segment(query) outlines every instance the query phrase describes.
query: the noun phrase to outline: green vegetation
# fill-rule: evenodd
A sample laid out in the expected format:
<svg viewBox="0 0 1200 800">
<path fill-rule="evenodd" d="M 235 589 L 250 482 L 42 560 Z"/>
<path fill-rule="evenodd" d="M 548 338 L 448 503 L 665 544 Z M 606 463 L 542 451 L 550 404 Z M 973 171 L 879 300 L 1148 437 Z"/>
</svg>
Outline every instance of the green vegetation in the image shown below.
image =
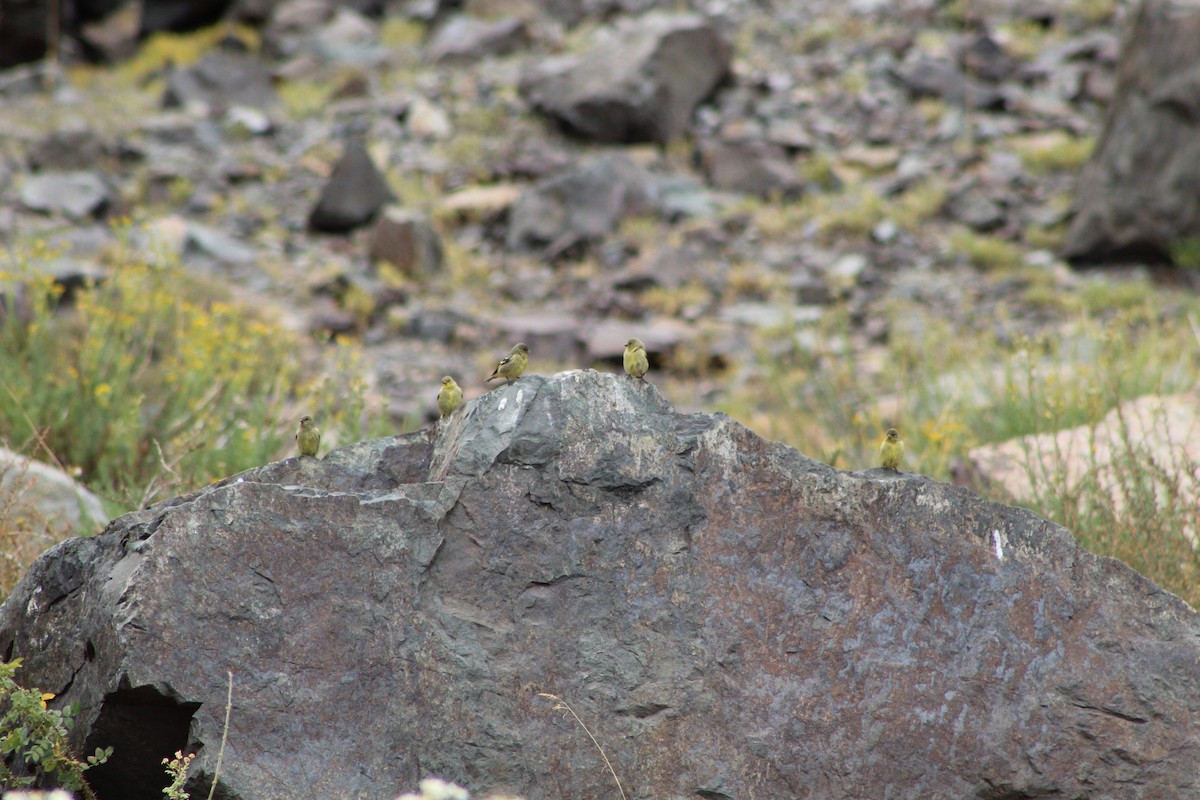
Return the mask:
<svg viewBox="0 0 1200 800">
<path fill-rule="evenodd" d="M 1024 135 L 1010 138 L 1008 143 L 1020 158 L 1025 168 L 1035 175 L 1040 175 L 1058 171 L 1075 171 L 1081 168 L 1092 155 L 1096 143 L 1095 136 L 1076 137 L 1063 131 L 1053 131 L 1045 133 Z"/>
<path fill-rule="evenodd" d="M 1192 236 L 1187 236 L 1178 239 L 1171 243 L 1168 249 L 1170 258 L 1175 265 L 1187 269 L 1195 269 L 1200 268 L 1200 237 Z"/>
<path fill-rule="evenodd" d="M 329 444 L 362 438 L 365 385 L 356 348 L 346 343 L 336 348 L 331 365 L 309 364 L 301 340 L 272 326 L 250 309 L 228 302 L 216 289 L 200 284 L 177 267 L 148 264 L 120 248 L 110 258 L 108 279 L 81 288 L 68 298 L 43 268 L 54 255 L 37 245 L 15 255 L 0 278 L 7 304 L 0 322 L 0 424 L 11 448 L 59 466 L 101 496 L 115 513 L 147 505 L 166 490 L 185 491 L 290 454 L 295 421 L 304 410 L 315 414 Z M 0 564 L 0 588 L 9 591 L 27 562 L 6 560 Z M 26 526 L 8 517 L 0 529 L 0 541 L 19 539 Z"/>
<path fill-rule="evenodd" d="M 950 234 L 949 241 L 950 250 L 964 257 L 969 264 L 981 270 L 1005 270 L 1015 268 L 1021 265 L 1023 258 L 1022 250 L 1016 245 L 1005 239 L 976 233 L 961 227 Z"/>
<path fill-rule="evenodd" d="M 83 774 L 91 767 L 104 763 L 112 753 L 112 748 L 100 748 L 81 761 L 72 754 L 68 745 L 68 736 L 77 712 L 76 708 L 50 709 L 47 704 L 55 696 L 35 688 L 22 688 L 15 682 L 15 674 L 21 663 L 20 658 L 7 662 L 0 661 L 0 708 L 6 709 L 0 723 L 0 789 L 31 787 L 41 775 L 53 781 L 62 788 L 80 793 L 88 800 L 96 799 Z M 16 775 L 10 767 L 10 759 L 29 765 L 32 775 Z"/>
</svg>

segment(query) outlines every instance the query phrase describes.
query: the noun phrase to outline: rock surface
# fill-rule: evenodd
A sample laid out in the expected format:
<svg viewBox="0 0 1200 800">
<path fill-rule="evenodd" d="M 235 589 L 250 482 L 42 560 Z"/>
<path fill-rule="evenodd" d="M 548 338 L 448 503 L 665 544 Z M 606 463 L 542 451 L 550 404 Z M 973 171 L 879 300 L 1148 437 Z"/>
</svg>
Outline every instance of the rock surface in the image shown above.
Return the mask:
<svg viewBox="0 0 1200 800">
<path fill-rule="evenodd" d="M 101 798 L 160 797 L 161 757 L 180 747 L 200 748 L 193 789 L 200 789 L 216 764 L 229 670 L 234 674 L 233 707 L 219 796 L 245 798 L 388 797 L 432 774 L 480 791 L 503 790 L 538 798 L 611 796 L 613 787 L 590 742 L 536 694 L 546 690 L 567 699 L 601 741 L 634 797 L 773 797 L 1176 798 L 1197 796 L 1200 732 L 1200 618 L 1186 605 L 1117 562 L 1083 552 L 1066 531 L 1022 510 L 982 501 L 970 492 L 910 474 L 838 472 L 719 416 L 676 414 L 650 383 L 588 371 L 524 377 L 474 401 L 435 429 L 351 445 L 323 458 L 280 461 L 120 519 L 95 538 L 69 540 L 43 555 L 0 609 L 0 653 L 24 658 L 23 680 L 81 705 L 79 730 L 91 745 L 114 744 L 113 760 L 90 773 Z"/>
<path fill-rule="evenodd" d="M 43 548 L 59 539 L 64 531 L 87 533 L 101 529 L 109 520 L 100 499 L 93 493 L 79 485 L 63 471 L 33 460 L 5 448 L 0 448 L 0 508 L 3 508 L 6 526 L 25 532 L 39 539 Z"/>
<path fill-rule="evenodd" d="M 312 230 L 335 233 L 344 232 L 371 222 L 382 208 L 395 198 L 384 176 L 375 165 L 361 139 L 352 137 L 346 141 L 343 154 L 333 170 L 309 216 L 308 223 Z"/>
<path fill-rule="evenodd" d="M 698 16 L 654 12 L 630 21 L 607 42 L 584 55 L 547 59 L 528 71 L 521 81 L 521 91 L 532 104 L 576 135 L 606 142 L 666 142 L 687 130 L 694 107 L 712 92 L 729 71 L 732 49 L 714 25 Z"/>
<path fill-rule="evenodd" d="M 1167 260 L 1174 244 L 1187 237 L 1194 240 L 1200 227 L 1200 209 L 1194 188 L 1200 181 L 1200 76 L 1200 4 L 1178 0 L 1144 0 L 1125 42 L 1118 71 L 1116 92 L 1097 151 L 1081 175 L 1076 195 L 1076 211 L 1062 248 L 1063 256 L 1075 262 L 1086 263 L 1122 260 Z"/>
</svg>

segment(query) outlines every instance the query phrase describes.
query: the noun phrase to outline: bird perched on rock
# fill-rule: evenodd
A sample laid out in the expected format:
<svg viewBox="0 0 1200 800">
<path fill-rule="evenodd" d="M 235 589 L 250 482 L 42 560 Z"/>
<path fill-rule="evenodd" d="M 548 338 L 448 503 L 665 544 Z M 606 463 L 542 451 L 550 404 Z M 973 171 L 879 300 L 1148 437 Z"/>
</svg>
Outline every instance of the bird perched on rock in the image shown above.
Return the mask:
<svg viewBox="0 0 1200 800">
<path fill-rule="evenodd" d="M 624 372 L 636 378 L 643 378 L 649 367 L 646 349 L 643 343 L 638 338 L 630 338 L 626 344 L 623 357 Z"/>
<path fill-rule="evenodd" d="M 441 419 L 453 413 L 463 403 L 463 391 L 451 376 L 443 376 L 437 397 L 437 404 Z"/>
<path fill-rule="evenodd" d="M 313 422 L 311 416 L 306 415 L 300 418 L 299 427 L 295 435 L 295 439 L 299 448 L 301 455 L 315 457 L 319 449 L 321 434 L 320 430 Z"/>
<path fill-rule="evenodd" d="M 526 368 L 529 350 L 526 344 L 518 342 L 498 364 L 492 374 L 486 379 L 485 383 L 502 376 L 508 382 L 520 376 Z"/>
<path fill-rule="evenodd" d="M 880 461 L 883 468 L 899 471 L 899 467 L 904 451 L 904 442 L 900 438 L 898 431 L 894 428 L 889 428 L 880 447 Z"/>
</svg>

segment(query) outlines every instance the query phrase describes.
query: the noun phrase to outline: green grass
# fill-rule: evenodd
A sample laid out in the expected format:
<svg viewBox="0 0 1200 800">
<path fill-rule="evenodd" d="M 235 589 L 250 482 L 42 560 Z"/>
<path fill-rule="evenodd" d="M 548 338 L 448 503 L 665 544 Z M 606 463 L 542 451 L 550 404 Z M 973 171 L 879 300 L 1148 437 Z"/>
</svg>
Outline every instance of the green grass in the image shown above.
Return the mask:
<svg viewBox="0 0 1200 800">
<path fill-rule="evenodd" d="M 12 448 L 62 467 L 103 498 L 115 513 L 141 506 L 168 491 L 185 491 L 289 453 L 295 420 L 302 412 L 315 415 L 331 443 L 358 435 L 365 389 L 353 345 L 335 348 L 332 368 L 305 364 L 301 340 L 278 329 L 246 307 L 228 301 L 221 292 L 194 281 L 180 267 L 149 265 L 120 247 L 112 257 L 107 280 L 78 291 L 69 304 L 63 302 L 62 291 L 39 268 L 53 255 L 35 245 L 11 258 L 0 278 L 8 295 L 20 298 L 16 311 L 0 318 L 0 423 Z"/>
<path fill-rule="evenodd" d="M 972 266 L 985 271 L 1009 270 L 1020 266 L 1023 261 L 1023 253 L 1020 247 L 1005 239 L 976 233 L 964 228 L 958 228 L 949 235 L 948 245 L 951 252 L 960 255 Z"/>
</svg>

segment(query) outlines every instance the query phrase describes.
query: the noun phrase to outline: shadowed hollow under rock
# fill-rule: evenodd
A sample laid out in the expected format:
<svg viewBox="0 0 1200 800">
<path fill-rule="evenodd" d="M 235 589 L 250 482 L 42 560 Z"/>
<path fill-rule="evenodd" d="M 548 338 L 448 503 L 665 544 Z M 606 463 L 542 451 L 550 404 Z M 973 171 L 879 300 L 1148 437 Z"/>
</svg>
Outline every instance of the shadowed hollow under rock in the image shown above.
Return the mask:
<svg viewBox="0 0 1200 800">
<path fill-rule="evenodd" d="M 479 791 L 509 791 L 533 799 L 615 797 L 610 777 L 586 736 L 537 696 L 542 690 L 563 696 L 599 736 L 630 798 L 1180 798 L 1200 795 L 1200 623 L 1190 607 L 1117 562 L 1088 555 L 1065 530 L 1020 509 L 983 501 L 968 491 L 910 474 L 837 471 L 715 414 L 676 414 L 649 382 L 580 370 L 549 377 L 527 376 L 484 395 L 435 429 L 343 447 L 322 459 L 287 459 L 119 519 L 98 537 L 65 541 L 41 557 L 0 610 L 0 655 L 25 658 L 19 679 L 81 706 L 79 730 L 89 746 L 114 745 L 113 761 L 91 773 L 100 798 L 158 798 L 165 781 L 159 759 L 179 748 L 199 749 L 193 788 L 206 787 L 217 758 L 229 670 L 234 674 L 234 702 L 218 798 L 390 798 L 433 774 Z"/>
</svg>

